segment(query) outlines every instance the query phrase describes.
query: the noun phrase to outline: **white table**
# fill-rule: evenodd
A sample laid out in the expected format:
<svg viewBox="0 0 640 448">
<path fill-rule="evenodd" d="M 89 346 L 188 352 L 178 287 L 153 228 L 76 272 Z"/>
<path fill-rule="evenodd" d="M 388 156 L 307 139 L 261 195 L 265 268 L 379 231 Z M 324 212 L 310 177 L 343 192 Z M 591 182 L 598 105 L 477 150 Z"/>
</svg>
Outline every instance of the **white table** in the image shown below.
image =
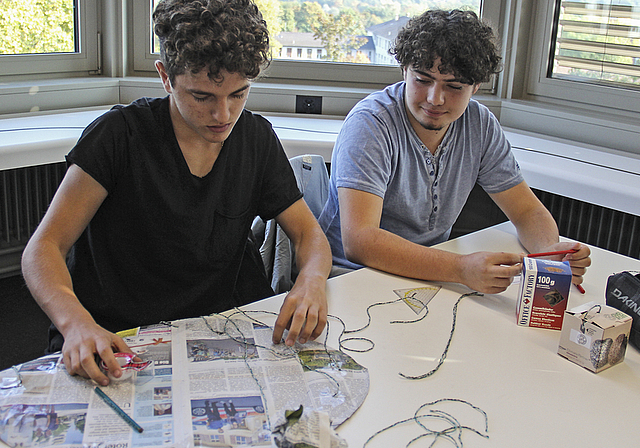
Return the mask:
<svg viewBox="0 0 640 448">
<path fill-rule="evenodd" d="M 623 363 L 595 374 L 557 355 L 560 331 L 529 328 L 516 325 L 515 311 L 518 284 L 514 284 L 502 294 L 463 298 L 458 308 L 457 325 L 446 361 L 432 377 L 417 381 L 400 378 L 399 372 L 414 376 L 428 372 L 436 366 L 450 334 L 453 306 L 461 294 L 470 291 L 461 285 L 445 284 L 430 303 L 428 316 L 419 323 L 389 325 L 391 319 L 409 320 L 417 317 L 403 302 L 371 308 L 372 322 L 369 328 L 353 335 L 371 338 L 376 348 L 366 353 L 351 353 L 354 359 L 369 369 L 371 382 L 369 394 L 361 408 L 337 430 L 351 447 L 360 447 L 377 430 L 412 416 L 421 404 L 443 398 L 463 399 L 483 409 L 489 417 L 489 440 L 467 431 L 463 435 L 464 447 L 631 447 L 640 445 L 637 413 L 640 408 L 640 353 L 630 345 Z M 329 313 L 341 317 L 349 328 L 359 328 L 367 323 L 366 306 L 398 298 L 392 290 L 423 286 L 428 283 L 395 276 L 369 269 L 364 269 L 328 280 Z M 592 247 L 592 264 L 583 283 L 586 292 L 583 296 L 573 286 L 569 298 L 569 308 L 591 301 L 603 303 L 606 281 L 610 274 L 624 270 L 640 270 L 640 261 Z M 459 253 L 469 253 L 480 250 L 521 252 L 522 248 L 515 237 L 512 225 L 507 223 L 444 243 L 439 247 Z M 404 447 L 409 440 L 420 433 L 414 424 L 400 426 L 374 439 L 367 447 Z M 455 416 L 479 429 L 485 429 L 479 413 L 457 406 Z M 250 305 L 249 309 L 277 309 L 282 301 L 278 296 Z M 329 344 L 335 347 L 340 325 L 334 320 L 330 320 Z M 411 446 L 428 446 L 432 439 L 427 438 Z M 435 446 L 454 446 L 441 439 Z"/>
<path fill-rule="evenodd" d="M 398 421 L 411 418 L 421 405 L 444 398 L 465 400 L 485 411 L 488 417 L 488 440 L 466 430 L 461 437 L 465 447 L 552 447 L 611 448 L 639 446 L 640 438 L 637 426 L 637 412 L 640 407 L 640 352 L 629 345 L 624 362 L 595 374 L 557 355 L 560 332 L 517 326 L 515 313 L 518 284 L 514 284 L 502 294 L 463 298 L 459 305 L 456 327 L 446 361 L 435 374 L 420 381 L 401 378 L 399 372 L 415 376 L 429 372 L 436 366 L 450 336 L 453 306 L 462 294 L 470 292 L 466 287 L 455 284 L 444 284 L 428 305 L 429 313 L 422 321 L 410 324 L 389 324 L 393 320 L 413 320 L 417 315 L 402 302 L 371 308 L 372 322 L 368 329 L 350 336 L 370 338 L 375 344 L 374 350 L 364 353 L 349 353 L 355 360 L 369 369 L 370 391 L 362 406 L 337 430 L 351 448 L 362 447 L 366 440 L 377 431 Z M 392 301 L 399 297 L 393 291 L 424 286 L 430 283 L 400 277 L 369 269 L 360 270 L 328 280 L 329 314 L 341 317 L 349 329 L 359 328 L 367 323 L 366 308 L 373 303 Z M 585 279 L 586 294 L 582 295 L 573 286 L 569 298 L 569 308 L 591 301 L 604 302 L 604 291 L 608 275 L 624 270 L 640 270 L 640 261 L 592 247 L 592 264 Z M 512 224 L 506 223 L 444 243 L 439 247 L 459 253 L 469 253 L 480 250 L 521 252 L 522 248 L 517 241 Z M 414 423 L 399 426 L 375 438 L 366 448 L 402 448 L 422 431 Z M 458 403 L 436 407 L 450 412 L 462 424 L 484 431 L 484 419 L 477 411 Z M 280 295 L 245 306 L 250 310 L 278 311 L 284 297 Z M 336 349 L 341 326 L 336 319 L 330 319 L 328 344 Z M 430 436 L 415 443 L 410 447 L 428 447 L 433 440 Z M 438 440 L 435 446 L 454 446 L 450 441 Z M 365 348 L 367 344 L 351 342 L 347 346 Z M 429 423 L 430 428 L 437 429 L 447 425 Z"/>
</svg>

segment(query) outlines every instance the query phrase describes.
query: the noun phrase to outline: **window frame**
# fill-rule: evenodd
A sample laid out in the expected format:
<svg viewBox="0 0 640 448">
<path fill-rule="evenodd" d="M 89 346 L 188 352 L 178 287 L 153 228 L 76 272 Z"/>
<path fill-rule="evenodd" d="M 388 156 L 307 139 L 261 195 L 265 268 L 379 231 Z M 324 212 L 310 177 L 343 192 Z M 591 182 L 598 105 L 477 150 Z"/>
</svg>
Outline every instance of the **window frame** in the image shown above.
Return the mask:
<svg viewBox="0 0 640 448">
<path fill-rule="evenodd" d="M 40 54 L 0 55 L 0 76 L 44 74 L 49 76 L 69 74 L 73 72 L 84 74 L 94 74 L 99 72 L 101 68 L 100 55 L 100 43 L 98 6 L 96 0 L 77 0 L 78 15 L 77 19 L 79 46 L 79 51 L 72 53 Z"/>
<path fill-rule="evenodd" d="M 585 81 L 552 78 L 548 77 L 548 67 L 551 62 L 551 54 L 556 2 L 561 0 L 539 0 L 534 11 L 534 18 L 533 27 L 530 39 L 530 64 L 526 86 L 526 99 L 539 99 L 543 101 L 583 107 L 598 107 L 616 109 L 622 111 L 640 113 L 640 90 L 631 89 L 609 85 L 599 85 Z"/>
<path fill-rule="evenodd" d="M 128 21 L 127 26 L 130 35 L 132 39 L 132 45 L 130 48 L 132 54 L 133 64 L 132 68 L 133 74 L 143 74 L 146 72 L 151 72 L 156 73 L 155 62 L 158 58 L 157 54 L 152 53 L 152 31 L 151 16 L 152 0 L 131 2 L 131 20 Z"/>
</svg>

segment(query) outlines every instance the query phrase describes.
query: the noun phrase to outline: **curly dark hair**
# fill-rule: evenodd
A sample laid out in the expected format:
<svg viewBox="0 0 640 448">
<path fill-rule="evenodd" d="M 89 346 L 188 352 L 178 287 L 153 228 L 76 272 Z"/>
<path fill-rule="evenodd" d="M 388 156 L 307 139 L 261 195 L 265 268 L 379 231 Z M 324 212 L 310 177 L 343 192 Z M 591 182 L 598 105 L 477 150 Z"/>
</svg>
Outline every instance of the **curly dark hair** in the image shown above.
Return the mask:
<svg viewBox="0 0 640 448">
<path fill-rule="evenodd" d="M 430 10 L 411 19 L 399 33 L 389 53 L 394 55 L 403 69 L 410 67 L 419 70 L 428 70 L 432 68 L 436 59 L 440 58 L 441 62 L 437 68 L 441 73 L 452 74 L 466 84 L 475 84 L 488 81 L 492 74 L 500 72 L 501 68 L 496 38 L 490 26 L 482 22 L 474 12 L 457 10 Z"/>
<path fill-rule="evenodd" d="M 154 30 L 160 41 L 160 57 L 172 84 L 176 76 L 183 74 L 188 70 L 195 74 L 206 67 L 209 71 L 209 79 L 219 79 L 221 70 L 244 75 L 249 79 L 256 79 L 263 68 L 269 64 L 269 37 L 266 23 L 256 5 L 250 0 L 163 0 L 157 5 L 153 14 Z"/>
</svg>

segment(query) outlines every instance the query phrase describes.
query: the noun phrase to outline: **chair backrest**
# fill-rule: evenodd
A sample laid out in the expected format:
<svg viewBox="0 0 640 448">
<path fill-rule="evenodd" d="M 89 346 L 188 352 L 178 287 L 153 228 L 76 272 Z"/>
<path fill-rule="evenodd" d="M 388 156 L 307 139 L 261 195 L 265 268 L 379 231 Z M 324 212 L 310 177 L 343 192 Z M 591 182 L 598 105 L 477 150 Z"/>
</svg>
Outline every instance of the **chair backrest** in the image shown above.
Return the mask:
<svg viewBox="0 0 640 448">
<path fill-rule="evenodd" d="M 264 223 L 258 216 L 251 227 L 256 239 L 261 244 L 260 253 L 267 275 L 271 280 L 271 286 L 276 294 L 290 290 L 298 273 L 295 263 L 295 256 L 294 251 L 286 234 L 274 220 Z M 309 154 L 294 157 L 289 160 L 295 175 L 299 189 L 303 194 L 305 201 L 316 218 L 320 215 L 328 197 L 329 177 L 323 156 Z"/>
<path fill-rule="evenodd" d="M 320 215 L 328 197 L 329 181 L 329 176 L 324 158 L 319 155 L 306 154 L 289 159 L 291 165 L 297 180 L 298 187 L 303 194 L 305 201 L 317 219 Z"/>
</svg>

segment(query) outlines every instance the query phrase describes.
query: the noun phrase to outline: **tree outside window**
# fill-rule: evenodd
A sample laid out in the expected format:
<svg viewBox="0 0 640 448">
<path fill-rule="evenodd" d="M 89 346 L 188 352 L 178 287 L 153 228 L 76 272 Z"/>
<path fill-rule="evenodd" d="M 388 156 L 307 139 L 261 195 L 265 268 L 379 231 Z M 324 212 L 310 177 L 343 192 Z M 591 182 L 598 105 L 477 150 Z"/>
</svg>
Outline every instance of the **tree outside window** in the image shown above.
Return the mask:
<svg viewBox="0 0 640 448">
<path fill-rule="evenodd" d="M 0 5 L 0 54 L 8 55 L 29 54 L 72 53 L 77 51 L 75 16 L 76 6 L 74 0 L 1 0 Z"/>
</svg>

